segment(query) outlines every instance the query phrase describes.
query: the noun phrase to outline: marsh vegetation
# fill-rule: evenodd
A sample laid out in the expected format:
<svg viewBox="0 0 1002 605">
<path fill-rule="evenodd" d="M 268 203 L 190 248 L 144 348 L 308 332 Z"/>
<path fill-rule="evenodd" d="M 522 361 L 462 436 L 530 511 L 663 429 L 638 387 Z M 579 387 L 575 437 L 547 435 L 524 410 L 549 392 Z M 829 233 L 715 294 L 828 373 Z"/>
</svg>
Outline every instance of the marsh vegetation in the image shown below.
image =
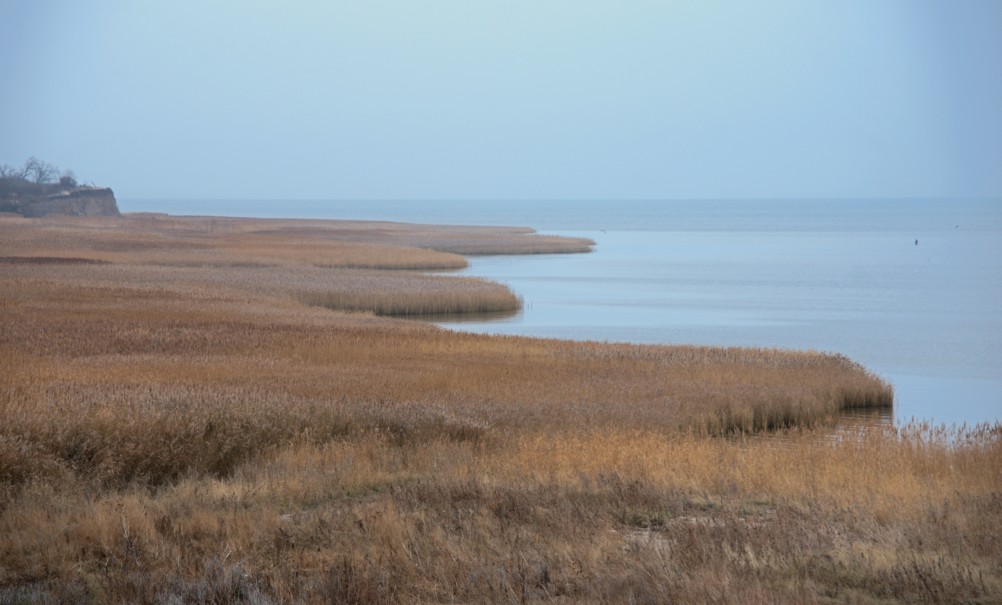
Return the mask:
<svg viewBox="0 0 1002 605">
<path fill-rule="evenodd" d="M 888 384 L 841 355 L 777 350 L 623 345 L 463 334 L 380 315 L 411 312 L 372 303 L 417 300 L 426 309 L 470 309 L 513 294 L 498 285 L 415 271 L 463 266 L 461 254 L 586 250 L 589 242 L 538 236 L 519 230 L 324 222 L 188 218 L 145 215 L 114 219 L 0 219 L 0 602 L 705 602 L 990 602 L 1002 593 L 1002 435 L 998 426 L 948 429 L 916 425 L 865 430 L 833 440 L 821 438 L 844 409 L 889 406 L 893 395 Z"/>
</svg>

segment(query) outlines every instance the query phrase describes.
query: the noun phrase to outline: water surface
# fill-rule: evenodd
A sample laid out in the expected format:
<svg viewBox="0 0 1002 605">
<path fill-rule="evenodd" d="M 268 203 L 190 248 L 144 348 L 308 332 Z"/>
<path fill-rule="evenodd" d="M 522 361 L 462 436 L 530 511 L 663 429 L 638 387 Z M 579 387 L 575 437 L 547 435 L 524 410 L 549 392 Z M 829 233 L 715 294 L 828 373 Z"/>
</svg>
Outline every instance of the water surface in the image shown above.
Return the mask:
<svg viewBox="0 0 1002 605">
<path fill-rule="evenodd" d="M 444 322 L 449 328 L 480 332 L 620 342 L 796 348 L 844 353 L 891 381 L 896 389 L 895 422 L 917 419 L 950 423 L 997 421 L 1002 417 L 1002 200 L 901 200 L 539 201 L 467 202 L 463 201 L 299 202 L 261 201 L 148 201 L 122 204 L 124 210 L 157 210 L 175 213 L 384 220 L 449 224 L 530 226 L 547 233 L 591 237 L 597 244 L 592 254 L 472 258 L 467 273 L 506 283 L 525 300 L 524 309 L 515 316 L 487 321 Z"/>
</svg>

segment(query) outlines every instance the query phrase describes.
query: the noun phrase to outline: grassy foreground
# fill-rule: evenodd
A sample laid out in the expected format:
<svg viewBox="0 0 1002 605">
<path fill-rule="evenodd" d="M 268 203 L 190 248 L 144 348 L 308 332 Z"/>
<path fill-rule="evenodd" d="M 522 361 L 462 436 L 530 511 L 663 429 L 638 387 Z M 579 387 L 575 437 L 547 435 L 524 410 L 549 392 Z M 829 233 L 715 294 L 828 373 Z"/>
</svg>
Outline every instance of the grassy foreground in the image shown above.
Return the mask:
<svg viewBox="0 0 1002 605">
<path fill-rule="evenodd" d="M 310 298 L 344 292 L 391 302 L 419 292 L 425 302 L 454 301 L 457 289 L 480 301 L 499 286 L 401 269 L 440 269 L 466 262 L 451 252 L 575 251 L 588 243 L 536 237 L 522 230 L 487 230 L 345 223 L 133 216 L 119 221 L 0 219 L 0 603 L 626 602 L 854 603 L 999 602 L 1002 591 L 1002 433 L 998 426 L 950 430 L 919 426 L 834 434 L 829 427 L 844 408 L 890 405 L 891 388 L 846 358 L 809 352 L 616 345 L 456 334 L 414 322 L 335 310 Z"/>
</svg>

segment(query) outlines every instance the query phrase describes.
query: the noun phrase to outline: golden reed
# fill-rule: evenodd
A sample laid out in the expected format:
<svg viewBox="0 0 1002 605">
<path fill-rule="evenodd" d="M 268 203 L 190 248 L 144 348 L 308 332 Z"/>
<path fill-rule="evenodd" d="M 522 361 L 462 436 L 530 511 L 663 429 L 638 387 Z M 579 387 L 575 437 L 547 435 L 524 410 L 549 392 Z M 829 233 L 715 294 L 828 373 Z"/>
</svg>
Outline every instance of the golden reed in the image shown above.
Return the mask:
<svg viewBox="0 0 1002 605">
<path fill-rule="evenodd" d="M 401 270 L 408 258 L 459 267 L 451 250 L 481 237 L 496 251 L 528 247 L 524 230 L 490 232 L 383 224 L 183 218 L 143 215 L 120 220 L 0 220 L 0 602 L 206 602 L 229 603 L 422 602 L 659 602 L 822 603 L 994 602 L 1002 592 L 999 546 L 1002 530 L 1002 453 L 1000 428 L 884 427 L 830 437 L 840 409 L 890 405 L 890 385 L 838 355 L 777 350 L 619 345 L 450 333 L 422 323 L 379 317 L 464 296 L 476 304 L 497 292 L 493 284 Z"/>
</svg>

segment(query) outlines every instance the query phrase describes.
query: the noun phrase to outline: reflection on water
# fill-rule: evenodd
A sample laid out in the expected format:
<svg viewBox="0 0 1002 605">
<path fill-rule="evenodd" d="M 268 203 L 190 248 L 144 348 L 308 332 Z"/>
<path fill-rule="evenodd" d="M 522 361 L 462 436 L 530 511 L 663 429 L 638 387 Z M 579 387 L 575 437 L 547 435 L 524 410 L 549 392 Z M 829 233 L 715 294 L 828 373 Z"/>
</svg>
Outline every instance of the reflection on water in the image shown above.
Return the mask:
<svg viewBox="0 0 1002 605">
<path fill-rule="evenodd" d="M 435 323 L 446 324 L 489 323 L 511 321 L 515 321 L 521 318 L 522 314 L 522 309 L 507 311 L 479 312 L 423 314 L 408 315 L 406 318 Z"/>
<path fill-rule="evenodd" d="M 893 425 L 894 421 L 893 407 L 881 407 L 879 408 L 856 408 L 844 409 L 839 413 L 837 421 L 838 426 L 847 427 L 863 427 L 886 426 Z"/>
<path fill-rule="evenodd" d="M 751 443 L 764 441 L 781 447 L 798 447 L 823 445 L 857 447 L 868 447 L 881 443 L 895 443 L 903 439 L 933 447 L 983 447 L 985 443 L 1002 443 L 1002 422 L 993 421 L 970 424 L 951 424 L 917 421 L 896 424 L 889 408 L 882 409 L 848 410 L 836 417 L 832 426 L 794 427 L 772 431 L 732 436 L 731 439 L 746 440 Z"/>
<path fill-rule="evenodd" d="M 894 413 L 892 407 L 883 407 L 879 408 L 851 408 L 842 410 L 838 415 L 835 425 L 830 433 L 826 433 L 824 439 L 829 442 L 839 442 L 847 440 L 864 438 L 868 432 L 875 430 L 883 431 L 894 427 Z"/>
<path fill-rule="evenodd" d="M 870 438 L 896 432 L 897 428 L 894 421 L 893 409 L 889 407 L 881 408 L 854 408 L 842 410 L 831 420 L 831 424 L 824 423 L 813 426 L 798 426 L 746 435 L 737 436 L 738 439 L 746 439 L 754 441 L 766 441 L 782 446 L 797 446 L 805 443 L 830 445 L 863 442 Z"/>
</svg>

